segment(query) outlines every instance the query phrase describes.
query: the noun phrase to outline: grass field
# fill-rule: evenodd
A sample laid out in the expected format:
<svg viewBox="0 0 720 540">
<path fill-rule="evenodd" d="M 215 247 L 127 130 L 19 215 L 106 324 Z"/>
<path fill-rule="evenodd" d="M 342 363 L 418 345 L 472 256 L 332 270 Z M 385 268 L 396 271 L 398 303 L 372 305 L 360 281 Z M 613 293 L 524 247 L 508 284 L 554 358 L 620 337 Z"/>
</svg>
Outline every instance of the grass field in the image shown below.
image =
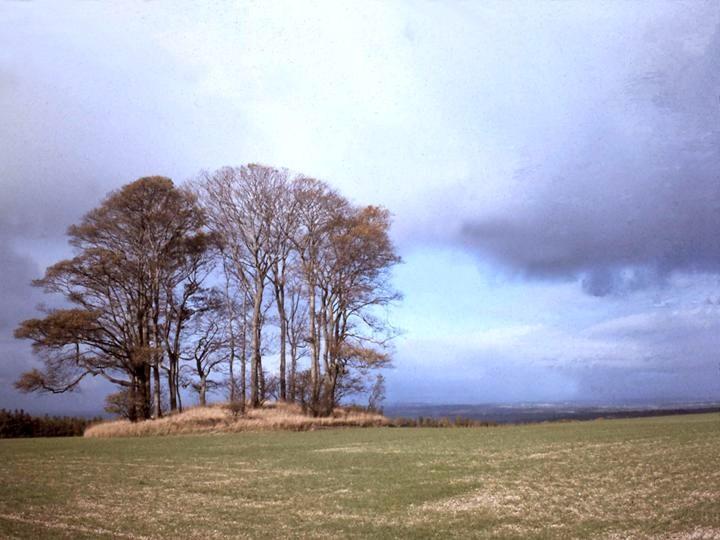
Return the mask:
<svg viewBox="0 0 720 540">
<path fill-rule="evenodd" d="M 607 538 L 720 538 L 720 414 L 469 429 L 362 428 L 296 432 L 274 432 L 122 439 L 33 439 L 0 441 L 0 538 L 108 537 L 112 538 L 350 537 Z"/>
</svg>

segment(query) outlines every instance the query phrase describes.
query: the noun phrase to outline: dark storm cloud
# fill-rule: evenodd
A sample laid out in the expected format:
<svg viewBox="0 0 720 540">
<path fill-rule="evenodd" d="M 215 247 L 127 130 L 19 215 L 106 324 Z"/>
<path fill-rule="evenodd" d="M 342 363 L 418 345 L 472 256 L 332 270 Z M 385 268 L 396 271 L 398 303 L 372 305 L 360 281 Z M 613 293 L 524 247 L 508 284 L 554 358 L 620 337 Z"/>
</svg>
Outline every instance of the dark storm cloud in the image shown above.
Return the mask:
<svg viewBox="0 0 720 540">
<path fill-rule="evenodd" d="M 680 36 L 646 36 L 645 62 L 636 62 L 633 72 L 624 75 L 625 83 L 612 93 L 590 92 L 572 106 L 576 124 L 559 126 L 561 137 L 538 133 L 527 168 L 517 172 L 509 198 L 514 199 L 510 209 L 467 218 L 461 227 L 460 240 L 467 245 L 533 277 L 582 278 L 585 291 L 600 296 L 660 283 L 673 271 L 697 271 L 720 272 L 720 65 L 720 29 L 716 28 L 705 42 L 690 31 Z M 696 17 L 717 16 L 717 3 L 710 10 L 697 10 Z"/>
<path fill-rule="evenodd" d="M 33 278 L 38 277 L 39 269 L 30 258 L 20 255 L 14 251 L 5 239 L 0 236 L 0 298 L 2 298 L 2 308 L 0 312 L 0 333 L 5 334 L 17 324 L 18 318 L 28 314 L 32 309 L 28 304 L 28 299 L 33 297 L 29 281 Z"/>
</svg>

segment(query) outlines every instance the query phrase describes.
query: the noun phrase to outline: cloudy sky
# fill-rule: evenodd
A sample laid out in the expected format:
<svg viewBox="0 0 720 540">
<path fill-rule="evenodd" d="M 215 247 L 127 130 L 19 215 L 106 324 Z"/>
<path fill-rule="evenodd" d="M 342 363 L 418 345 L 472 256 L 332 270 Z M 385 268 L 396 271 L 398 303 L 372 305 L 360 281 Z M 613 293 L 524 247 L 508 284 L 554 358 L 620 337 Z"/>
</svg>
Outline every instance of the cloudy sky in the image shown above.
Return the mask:
<svg viewBox="0 0 720 540">
<path fill-rule="evenodd" d="M 0 406 L 52 412 L 99 410 L 106 386 L 95 380 L 71 396 L 20 396 L 11 387 L 19 372 L 35 365 L 28 344 L 12 339 L 12 329 L 45 299 L 28 285 L 47 265 L 70 254 L 63 232 L 108 192 L 143 175 L 162 174 L 182 182 L 203 169 L 254 162 L 285 167 L 324 179 L 358 203 L 384 204 L 395 214 L 394 239 L 405 262 L 396 271 L 396 285 L 406 296 L 392 317 L 405 334 L 396 342 L 395 369 L 388 372 L 388 401 L 465 402 L 592 400 L 605 402 L 720 399 L 720 7 L 715 0 L 607 2 L 422 2 L 102 3 L 1 3 L 0 13 Z"/>
</svg>

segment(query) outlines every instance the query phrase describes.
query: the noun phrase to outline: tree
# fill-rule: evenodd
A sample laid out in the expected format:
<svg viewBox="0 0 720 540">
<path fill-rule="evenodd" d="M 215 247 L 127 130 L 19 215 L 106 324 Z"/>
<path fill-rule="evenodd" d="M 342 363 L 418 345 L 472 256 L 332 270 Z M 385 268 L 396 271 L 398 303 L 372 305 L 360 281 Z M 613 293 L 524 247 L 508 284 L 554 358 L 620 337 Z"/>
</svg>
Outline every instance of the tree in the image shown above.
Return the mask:
<svg viewBox="0 0 720 540">
<path fill-rule="evenodd" d="M 276 185 L 276 213 L 273 222 L 273 234 L 275 238 L 276 256 L 271 268 L 270 277 L 273 287 L 275 303 L 277 310 L 279 333 L 279 373 L 278 384 L 279 400 L 286 401 L 288 397 L 287 386 L 287 365 L 286 367 L 289 318 L 288 307 L 292 310 L 292 305 L 288 306 L 287 300 L 288 286 L 292 266 L 294 262 L 293 240 L 296 235 L 297 228 L 296 211 L 296 202 L 293 198 L 286 178 Z"/>
<path fill-rule="evenodd" d="M 178 288 L 185 289 L 189 300 L 199 288 L 191 284 L 193 272 L 182 271 L 188 260 L 201 261 L 209 244 L 204 228 L 204 215 L 190 191 L 176 188 L 170 179 L 162 177 L 147 177 L 138 180 L 109 195 L 98 207 L 84 216 L 79 224 L 69 228 L 68 235 L 76 253 L 72 259 L 63 260 L 48 268 L 43 278 L 33 283 L 48 292 L 62 295 L 72 307 L 50 310 L 44 318 L 23 321 L 14 334 L 17 338 L 32 340 L 34 351 L 44 360 L 44 369 L 26 372 L 15 385 L 23 391 L 71 392 L 88 375 L 104 377 L 128 392 L 131 409 L 128 416 L 133 420 L 151 417 L 151 382 L 156 388 L 154 406 L 156 417 L 161 414 L 160 369 L 165 357 L 168 327 L 178 323 L 179 312 L 171 307 L 175 302 L 170 293 Z"/>
<path fill-rule="evenodd" d="M 303 287 L 302 277 L 297 268 L 293 266 L 289 274 L 289 280 L 286 286 L 288 300 L 286 304 L 287 330 L 287 337 L 290 348 L 290 367 L 288 375 L 288 399 L 293 402 L 298 400 L 298 382 L 299 363 L 307 354 L 307 335 L 308 315 L 305 300 L 307 296 Z"/>
<path fill-rule="evenodd" d="M 252 304 L 252 312 L 250 325 L 252 357 L 251 364 L 251 404 L 254 408 L 260 405 L 260 389 L 263 375 L 262 364 L 262 336 L 263 302 L 270 272 L 279 261 L 278 248 L 277 219 L 280 214 L 277 194 L 282 191 L 287 179 L 287 172 L 265 166 L 252 164 L 236 168 L 227 167 L 214 172 L 201 175 L 198 187 L 208 214 L 210 227 L 217 236 L 222 245 L 222 251 L 228 262 L 228 268 L 236 287 L 246 293 Z"/>
<path fill-rule="evenodd" d="M 343 395 L 361 391 L 368 371 L 388 364 L 387 344 L 395 332 L 381 315 L 384 307 L 401 296 L 392 289 L 390 282 L 390 269 L 400 261 L 389 238 L 390 215 L 387 210 L 372 206 L 357 208 L 321 181 L 300 177 L 294 183 L 297 223 L 295 246 L 308 300 L 308 344 L 311 355 L 310 377 L 312 390 L 309 407 L 314 414 L 329 415 Z"/>
<path fill-rule="evenodd" d="M 222 268 L 222 273 L 220 277 L 222 284 L 222 296 L 224 304 L 224 311 L 223 316 L 225 321 L 227 340 L 227 352 L 228 378 L 226 382 L 229 402 L 240 408 L 240 412 L 244 412 L 247 394 L 246 384 L 247 380 L 247 334 L 249 301 L 246 287 L 236 287 L 231 268 L 231 261 L 223 248 L 222 239 L 217 238 Z M 240 361 L 240 373 L 238 377 L 235 372 L 235 365 L 238 357 Z"/>
<path fill-rule="evenodd" d="M 325 347 L 323 352 L 324 376 L 319 412 L 328 415 L 343 394 L 361 391 L 368 371 L 386 366 L 390 361 L 386 346 L 396 333 L 383 316 L 385 306 L 401 297 L 390 284 L 390 269 L 400 261 L 389 238 L 390 214 L 386 209 L 371 206 L 361 208 L 345 207 L 332 222 L 320 259 L 318 284 L 321 291 L 321 306 L 320 319 Z"/>
<path fill-rule="evenodd" d="M 121 389 L 123 390 L 106 395 L 104 410 L 108 413 L 113 414 L 125 419 L 132 419 L 135 408 L 128 389 Z"/>
<path fill-rule="evenodd" d="M 224 312 L 223 298 L 216 291 L 211 300 L 207 301 L 203 309 L 194 315 L 192 337 L 184 353 L 191 367 L 191 371 L 196 378 L 189 383 L 199 396 L 199 404 L 203 406 L 207 405 L 207 392 L 218 387 L 219 383 L 211 378 L 212 374 L 217 371 L 220 366 L 227 363 L 230 338 L 228 334 L 228 327 L 223 320 Z"/>
<path fill-rule="evenodd" d="M 201 326 L 192 324 L 195 319 L 208 312 L 217 313 L 219 309 L 218 291 L 209 289 L 203 285 L 215 266 L 214 251 L 209 247 L 213 245 L 212 236 L 204 235 L 197 238 L 200 242 L 188 243 L 183 255 L 167 262 L 172 264 L 162 280 L 163 289 L 165 293 L 164 316 L 158 325 L 167 358 L 167 366 L 163 366 L 167 374 L 170 403 L 170 409 L 174 411 L 181 407 L 180 398 L 180 366 L 185 344 L 189 339 L 193 339 L 194 332 L 203 332 Z"/>
<path fill-rule="evenodd" d="M 382 413 L 382 403 L 384 402 L 386 393 L 385 384 L 385 377 L 381 374 L 377 374 L 375 381 L 370 391 L 368 398 L 368 410 L 376 412 Z"/>
<path fill-rule="evenodd" d="M 66 307 L 47 311 L 44 318 L 25 320 L 16 331 L 16 337 L 30 340 L 45 366 L 22 375 L 15 385 L 25 391 L 65 392 L 74 390 L 86 376 L 102 376 L 121 387 L 113 405 L 122 397 L 131 420 L 161 416 L 165 398 L 171 410 L 182 409 L 180 387 L 193 386 L 204 405 L 208 391 L 220 383 L 213 375 L 227 367 L 231 401 L 244 410 L 246 399 L 246 360 L 250 360 L 250 404 L 256 408 L 271 394 L 282 400 L 300 400 L 314 415 L 328 415 L 346 395 L 366 391 L 371 371 L 389 364 L 388 343 L 395 333 L 384 315 L 388 304 L 400 297 L 390 285 L 390 269 L 400 261 L 389 238 L 390 216 L 386 209 L 372 206 L 356 207 L 322 181 L 300 176 L 292 179 L 285 170 L 254 164 L 202 174 L 193 190 L 176 188 L 167 177 L 144 177 L 112 193 L 68 232 L 75 255 L 48 268 L 44 277 L 34 283 L 49 292 L 64 296 Z M 278 352 L 278 372 L 263 367 L 263 357 Z M 238 387 L 234 364 L 239 357 L 241 370 Z M 278 340 L 268 338 L 276 325 Z M 218 278 L 220 289 L 207 286 Z M 308 355 L 309 367 L 300 363 Z"/>
<path fill-rule="evenodd" d="M 310 350 L 310 397 L 309 401 L 311 410 L 316 411 L 320 400 L 321 367 L 320 363 L 321 349 L 321 338 L 319 330 L 317 305 L 322 251 L 326 244 L 331 226 L 337 215 L 348 205 L 347 201 L 325 183 L 315 179 L 306 177 L 299 177 L 294 180 L 292 186 L 297 218 L 297 228 L 293 239 L 294 247 L 298 257 L 299 266 L 308 300 L 307 307 L 308 332 L 306 340 Z"/>
</svg>

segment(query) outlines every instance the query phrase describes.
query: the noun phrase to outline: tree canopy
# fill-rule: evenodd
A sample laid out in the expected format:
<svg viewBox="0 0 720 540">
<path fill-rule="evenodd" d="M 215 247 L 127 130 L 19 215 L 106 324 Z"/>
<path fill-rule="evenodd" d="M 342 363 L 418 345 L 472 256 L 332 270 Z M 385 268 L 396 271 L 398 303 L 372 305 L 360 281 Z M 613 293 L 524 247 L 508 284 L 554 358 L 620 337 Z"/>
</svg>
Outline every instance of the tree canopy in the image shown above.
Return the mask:
<svg viewBox="0 0 720 540">
<path fill-rule="evenodd" d="M 67 232 L 75 256 L 50 266 L 35 285 L 64 298 L 64 307 L 47 310 L 44 317 L 22 321 L 14 335 L 30 340 L 44 367 L 24 373 L 15 385 L 25 391 L 65 392 L 75 390 L 86 376 L 102 376 L 120 387 L 112 406 L 133 420 L 162 415 L 164 408 L 181 409 L 181 387 L 191 388 L 205 404 L 207 391 L 227 384 L 231 402 L 238 398 L 244 408 L 249 384 L 249 406 L 258 406 L 274 392 L 279 400 L 299 400 L 312 414 L 328 415 L 345 395 L 366 390 L 369 371 L 389 364 L 388 343 L 394 332 L 384 316 L 384 307 L 399 297 L 390 284 L 390 268 L 399 261 L 389 237 L 390 213 L 380 206 L 356 207 L 325 183 L 276 168 L 253 164 L 201 174 L 191 186 L 177 188 L 169 178 L 146 176 L 111 193 Z M 277 354 L 277 372 L 266 370 L 263 359 Z M 240 363 L 239 381 L 234 365 Z M 224 381 L 213 377 L 228 374 Z"/>
</svg>

